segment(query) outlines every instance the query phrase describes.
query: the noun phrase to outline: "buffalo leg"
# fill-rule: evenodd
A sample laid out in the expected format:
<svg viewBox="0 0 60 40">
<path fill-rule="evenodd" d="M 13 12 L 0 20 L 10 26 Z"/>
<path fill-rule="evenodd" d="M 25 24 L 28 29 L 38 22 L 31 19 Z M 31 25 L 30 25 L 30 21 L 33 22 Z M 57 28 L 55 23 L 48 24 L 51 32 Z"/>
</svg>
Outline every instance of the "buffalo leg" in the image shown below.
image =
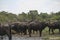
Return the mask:
<svg viewBox="0 0 60 40">
<path fill-rule="evenodd" d="M 34 35 L 34 31 L 33 29 L 33 33 Z"/>
<path fill-rule="evenodd" d="M 9 32 L 8 31 L 7 35 L 9 39 L 10 40 L 12 40 L 12 34 Z"/>
<path fill-rule="evenodd" d="M 36 35 L 38 33 L 37 29 L 36 31 Z"/>
<path fill-rule="evenodd" d="M 59 35 L 60 33 L 60 28 L 59 30 Z"/>
<path fill-rule="evenodd" d="M 9 39 L 10 40 L 12 40 L 12 35 L 11 34 L 7 34 Z"/>
<path fill-rule="evenodd" d="M 54 34 L 54 30 L 52 28 L 52 34 Z"/>
<path fill-rule="evenodd" d="M 49 35 L 50 33 L 50 27 L 49 29 Z"/>
<path fill-rule="evenodd" d="M 31 37 L 31 30 L 29 30 L 29 37 Z"/>
<path fill-rule="evenodd" d="M 39 32 L 40 38 L 42 34 L 42 30 L 39 30 Z"/>
<path fill-rule="evenodd" d="M 9 40 L 12 40 L 12 36 L 10 32 L 6 32 L 7 36 L 8 36 Z"/>
<path fill-rule="evenodd" d="M 1 40 L 3 40 L 3 36 L 1 36 Z"/>
<path fill-rule="evenodd" d="M 24 33 L 25 36 L 27 34 L 27 30 L 25 30 Z"/>
</svg>

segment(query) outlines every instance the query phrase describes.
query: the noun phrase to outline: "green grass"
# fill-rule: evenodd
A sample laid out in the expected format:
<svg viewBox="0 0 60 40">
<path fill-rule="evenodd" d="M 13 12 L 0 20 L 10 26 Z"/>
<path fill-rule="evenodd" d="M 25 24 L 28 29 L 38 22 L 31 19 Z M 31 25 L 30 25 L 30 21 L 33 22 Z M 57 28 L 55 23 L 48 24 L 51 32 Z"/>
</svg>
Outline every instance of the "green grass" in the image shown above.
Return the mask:
<svg viewBox="0 0 60 40">
<path fill-rule="evenodd" d="M 46 40 L 50 39 L 48 40 L 52 39 L 50 40 L 60 40 L 60 37 L 59 30 L 57 29 L 54 30 L 54 34 L 49 34 L 49 31 L 48 30 L 50 29 L 46 28 L 45 28 L 42 33 L 42 37 L 45 37 L 46 39 Z M 52 33 L 52 32 L 51 31 L 51 33 Z"/>
</svg>

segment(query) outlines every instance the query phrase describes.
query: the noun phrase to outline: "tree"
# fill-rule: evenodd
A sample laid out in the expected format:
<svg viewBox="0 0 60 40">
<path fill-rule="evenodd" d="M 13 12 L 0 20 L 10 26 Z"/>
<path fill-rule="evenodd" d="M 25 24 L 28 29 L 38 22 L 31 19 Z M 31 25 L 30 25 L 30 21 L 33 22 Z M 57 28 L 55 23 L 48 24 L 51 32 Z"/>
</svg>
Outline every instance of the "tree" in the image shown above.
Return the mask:
<svg viewBox="0 0 60 40">
<path fill-rule="evenodd" d="M 46 13 L 42 13 L 41 11 L 40 15 L 40 19 L 41 17 L 42 21 L 47 20 L 49 17 L 50 16 Z"/>
<path fill-rule="evenodd" d="M 38 11 L 36 10 L 30 10 L 28 14 L 28 16 L 31 20 L 35 20 L 38 15 Z"/>
<path fill-rule="evenodd" d="M 22 13 L 18 15 L 19 20 L 22 21 L 26 21 L 27 19 L 27 14 L 23 12 Z"/>
</svg>

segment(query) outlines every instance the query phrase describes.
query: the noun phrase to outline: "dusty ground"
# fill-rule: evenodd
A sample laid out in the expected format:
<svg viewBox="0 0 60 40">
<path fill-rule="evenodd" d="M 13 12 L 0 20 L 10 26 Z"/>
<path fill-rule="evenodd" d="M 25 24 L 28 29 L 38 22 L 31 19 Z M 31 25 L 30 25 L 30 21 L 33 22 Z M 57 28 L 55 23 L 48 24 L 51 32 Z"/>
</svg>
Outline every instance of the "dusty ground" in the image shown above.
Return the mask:
<svg viewBox="0 0 60 40">
<path fill-rule="evenodd" d="M 16 34 L 12 36 L 12 40 L 60 40 L 60 35 L 58 30 L 56 29 L 54 32 L 56 33 L 52 35 L 52 34 L 49 35 L 48 29 L 47 27 L 44 31 L 43 29 L 42 36 L 43 37 L 39 37 L 39 32 L 38 32 L 34 34 L 32 32 L 32 37 L 29 37 L 29 35 L 21 35 L 23 36 L 19 35 Z M 4 36 L 3 40 L 8 40 L 8 37 L 6 36 Z"/>
</svg>

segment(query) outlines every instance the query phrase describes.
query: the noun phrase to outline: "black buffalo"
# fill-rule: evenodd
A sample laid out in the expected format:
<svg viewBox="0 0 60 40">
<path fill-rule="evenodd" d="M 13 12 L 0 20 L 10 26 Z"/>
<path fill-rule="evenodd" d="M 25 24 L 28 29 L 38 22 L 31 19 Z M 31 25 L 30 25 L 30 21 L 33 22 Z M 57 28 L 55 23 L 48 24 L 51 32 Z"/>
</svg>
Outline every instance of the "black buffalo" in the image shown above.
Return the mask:
<svg viewBox="0 0 60 40">
<path fill-rule="evenodd" d="M 18 34 L 19 32 L 18 24 L 20 23 L 12 23 L 11 26 L 12 26 L 11 29 L 17 32 Z"/>
<path fill-rule="evenodd" d="M 31 34 L 32 30 L 35 31 L 39 31 L 40 37 L 42 34 L 42 30 L 46 27 L 46 23 L 44 22 L 30 22 L 28 26 L 29 37 L 30 36 L 31 38 Z"/>
<path fill-rule="evenodd" d="M 9 39 L 10 40 L 12 40 L 11 30 L 10 26 L 11 28 L 10 24 L 9 26 L 5 26 L 0 24 L 0 35 L 1 37 L 5 35 L 7 35 Z"/>
<path fill-rule="evenodd" d="M 27 33 L 27 22 L 22 22 L 20 23 L 19 24 L 19 30 L 22 35 L 24 33 L 25 36 Z"/>
<path fill-rule="evenodd" d="M 18 33 L 23 34 L 24 32 L 24 35 L 27 34 L 27 23 L 25 22 L 18 22 L 20 23 L 16 23 L 12 24 L 14 25 L 12 28 L 12 30 L 14 30 Z"/>
<path fill-rule="evenodd" d="M 52 23 L 50 22 L 48 22 L 49 33 L 49 35 L 51 30 L 53 35 L 54 34 L 54 30 L 57 29 L 59 29 L 59 34 L 60 32 L 60 22 L 57 21 Z"/>
</svg>

